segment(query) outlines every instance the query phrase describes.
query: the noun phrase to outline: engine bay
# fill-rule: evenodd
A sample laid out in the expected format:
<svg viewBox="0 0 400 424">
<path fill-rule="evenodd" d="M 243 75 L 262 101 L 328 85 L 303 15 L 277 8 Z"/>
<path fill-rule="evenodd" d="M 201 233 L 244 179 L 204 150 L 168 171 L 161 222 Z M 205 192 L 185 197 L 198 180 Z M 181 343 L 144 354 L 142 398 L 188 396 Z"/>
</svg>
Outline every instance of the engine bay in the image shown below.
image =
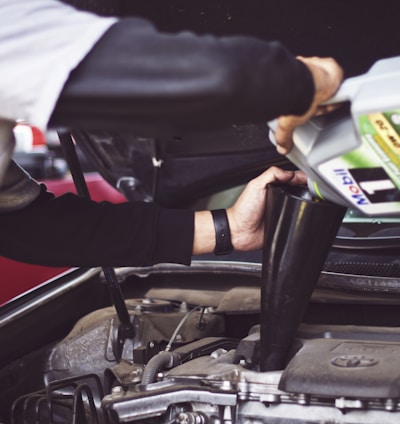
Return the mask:
<svg viewBox="0 0 400 424">
<path fill-rule="evenodd" d="M 3 422 L 102 423 L 391 423 L 398 422 L 400 392 L 396 370 L 399 361 L 400 341 L 399 323 L 390 318 L 391 326 L 384 326 L 380 316 L 383 307 L 387 317 L 396 315 L 400 298 L 397 294 L 370 294 L 367 303 L 365 293 L 345 292 L 327 287 L 326 281 L 334 278 L 334 274 L 325 273 L 316 290 L 291 346 L 285 367 L 281 370 L 260 372 L 260 298 L 260 264 L 235 262 L 218 264 L 198 261 L 190 267 L 160 266 L 153 269 L 117 269 L 117 276 L 123 290 L 134 334 L 121 340 L 119 319 L 113 306 L 101 307 L 83 315 L 62 338 L 44 346 L 3 367 L 0 374 L 1 390 L 9 405 L 10 421 L 4 415 Z M 93 279 L 104 285 L 104 274 L 99 270 L 84 277 L 87 283 L 93 285 Z"/>
<path fill-rule="evenodd" d="M 115 286 L 122 290 L 123 311 L 113 299 L 104 269 L 73 269 L 0 307 L 0 424 L 60 423 L 229 424 L 396 424 L 400 422 L 399 364 L 400 360 L 400 291 L 399 222 L 377 219 L 372 220 L 352 215 L 357 224 L 341 227 L 340 249 L 329 257 L 293 337 L 283 365 L 275 370 L 263 371 L 265 326 L 268 321 L 263 313 L 262 272 L 261 258 L 221 260 L 194 260 L 190 267 L 163 265 L 146 268 L 117 268 Z M 199 33 L 248 34 L 264 39 L 280 39 L 294 53 L 338 57 L 349 76 L 365 72 L 376 59 L 398 55 L 397 17 L 398 1 L 380 8 L 378 20 L 375 3 L 325 2 L 292 2 L 282 9 L 282 2 L 253 2 L 250 7 L 241 2 L 151 2 L 120 2 L 123 16 L 144 16 L 166 31 L 191 30 Z M 292 169 L 267 142 L 267 125 L 259 125 L 234 126 L 225 130 L 155 140 L 123 134 L 86 135 L 75 130 L 74 138 L 107 182 L 120 187 L 129 200 L 154 200 L 166 207 L 191 207 L 204 196 L 242 184 L 273 163 Z M 110 2 L 86 1 L 89 8 L 106 7 Z M 280 335 L 286 322 L 280 320 L 270 332 Z M 296 284 L 298 274 L 293 270 L 289 275 Z M 227 207 L 218 201 L 207 206 Z M 294 251 L 309 250 L 305 244 Z M 281 20 L 282 10 L 291 10 Z"/>
</svg>

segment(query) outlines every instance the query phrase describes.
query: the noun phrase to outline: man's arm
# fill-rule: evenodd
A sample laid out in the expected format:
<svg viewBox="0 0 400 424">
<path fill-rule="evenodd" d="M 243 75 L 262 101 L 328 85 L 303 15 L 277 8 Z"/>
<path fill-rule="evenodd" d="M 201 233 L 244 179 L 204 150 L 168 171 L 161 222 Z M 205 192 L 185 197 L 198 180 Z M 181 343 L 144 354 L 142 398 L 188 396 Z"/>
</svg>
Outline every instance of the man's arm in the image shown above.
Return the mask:
<svg viewBox="0 0 400 424">
<path fill-rule="evenodd" d="M 154 203 L 132 202 L 113 204 L 106 202 L 98 203 L 69 194 L 56 198 L 43 187 L 41 195 L 29 206 L 20 210 L 0 214 L 0 254 L 13 259 L 30 263 L 51 266 L 146 266 L 158 263 L 178 263 L 190 265 L 192 254 L 196 255 L 214 252 L 216 242 L 214 226 L 210 211 L 201 211 L 181 210 L 161 208 Z M 300 184 L 305 182 L 305 175 L 272 167 L 250 182 L 234 205 L 227 210 L 233 246 L 235 250 L 251 251 L 261 247 L 263 239 L 263 218 L 267 186 L 270 182 L 279 181 Z"/>
<path fill-rule="evenodd" d="M 194 212 L 189 210 L 174 210 L 162 208 L 153 203 L 137 202 L 129 202 L 118 204 L 103 202 L 99 203 L 79 197 L 70 193 L 55 198 L 42 184 L 42 191 L 38 198 L 28 206 L 19 210 L 0 213 L 0 254 L 9 258 L 29 263 L 51 266 L 87 267 L 102 266 L 145 266 L 162 262 L 190 264 L 193 241 L 193 232 Z"/>
<path fill-rule="evenodd" d="M 71 74 L 59 98 L 50 121 L 51 126 L 66 126 L 91 130 L 130 129 L 141 135 L 175 135 L 181 131 L 215 128 L 232 124 L 264 122 L 283 114 L 304 114 L 310 105 L 314 94 L 314 85 L 312 75 L 306 65 L 294 57 L 279 42 L 266 42 L 251 37 L 239 36 L 229 37 L 199 36 L 189 32 L 169 34 L 159 32 L 147 21 L 134 18 L 124 18 L 112 26 L 96 44 L 87 56 Z"/>
<path fill-rule="evenodd" d="M 203 128 L 214 128 L 229 124 L 264 122 L 282 115 L 302 115 L 307 112 L 320 85 L 310 64 L 295 58 L 278 42 L 268 42 L 245 36 L 221 37 L 199 36 L 192 33 L 166 34 L 160 33 L 147 21 L 134 18 L 105 18 L 76 10 L 55 0 L 20 0 L 16 3 L 8 0 L 0 0 L 0 60 L 2 67 L 0 90 L 1 117 L 12 121 L 22 119 L 44 130 L 50 120 L 51 126 L 87 129 L 133 129 L 137 134 L 156 135 Z"/>
</svg>

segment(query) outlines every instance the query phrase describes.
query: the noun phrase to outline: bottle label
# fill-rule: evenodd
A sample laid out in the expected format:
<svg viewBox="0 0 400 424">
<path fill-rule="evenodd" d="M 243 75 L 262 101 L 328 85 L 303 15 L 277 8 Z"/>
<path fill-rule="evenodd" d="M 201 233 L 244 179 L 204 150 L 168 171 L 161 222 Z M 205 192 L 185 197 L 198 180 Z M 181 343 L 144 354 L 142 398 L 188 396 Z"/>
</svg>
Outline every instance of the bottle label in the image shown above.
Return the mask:
<svg viewBox="0 0 400 424">
<path fill-rule="evenodd" d="M 400 215 L 400 109 L 383 113 L 379 112 L 362 115 L 358 117 L 358 129 L 362 142 L 359 147 L 344 155 L 328 161 L 319 166 L 319 171 L 342 195 L 350 206 L 370 216 Z"/>
</svg>

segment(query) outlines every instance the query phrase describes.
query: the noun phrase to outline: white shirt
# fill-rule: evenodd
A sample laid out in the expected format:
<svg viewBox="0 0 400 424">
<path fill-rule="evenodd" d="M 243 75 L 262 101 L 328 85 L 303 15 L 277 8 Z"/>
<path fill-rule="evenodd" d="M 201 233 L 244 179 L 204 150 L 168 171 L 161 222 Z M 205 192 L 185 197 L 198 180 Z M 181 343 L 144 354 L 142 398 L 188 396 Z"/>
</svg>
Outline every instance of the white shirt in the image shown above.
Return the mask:
<svg viewBox="0 0 400 424">
<path fill-rule="evenodd" d="M 118 19 L 101 17 L 91 13 L 79 11 L 56 0 L 0 0 L 0 119 L 13 121 L 22 120 L 45 130 L 57 100 L 70 73 L 80 62 L 104 33 Z"/>
<path fill-rule="evenodd" d="M 70 73 L 81 61 L 99 39 L 117 19 L 100 17 L 90 13 L 79 11 L 56 0 L 0 0 L 0 190 L 5 189 L 2 185 L 14 147 L 12 128 L 15 121 L 22 120 L 45 130 L 58 98 Z"/>
</svg>

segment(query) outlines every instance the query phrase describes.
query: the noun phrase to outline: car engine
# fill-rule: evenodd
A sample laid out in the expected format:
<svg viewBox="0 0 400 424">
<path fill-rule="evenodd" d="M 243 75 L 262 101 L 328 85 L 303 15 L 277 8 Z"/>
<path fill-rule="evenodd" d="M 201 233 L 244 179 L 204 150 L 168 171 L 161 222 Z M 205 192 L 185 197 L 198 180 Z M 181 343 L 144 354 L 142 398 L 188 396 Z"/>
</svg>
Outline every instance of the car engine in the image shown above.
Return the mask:
<svg viewBox="0 0 400 424">
<path fill-rule="evenodd" d="M 64 338 L 37 351 L 1 370 L 2 387 L 15 387 L 10 394 L 10 423 L 197 423 L 201 424 L 268 423 L 292 424 L 297 423 L 398 423 L 400 390 L 398 369 L 400 364 L 400 332 L 399 328 L 374 325 L 374 308 L 386 299 L 376 300 L 365 310 L 365 292 L 363 303 L 364 313 L 370 317 L 354 326 L 360 305 L 354 294 L 351 302 L 338 291 L 326 288 L 330 273 L 324 273 L 324 279 L 313 295 L 309 308 L 292 344 L 284 370 L 260 372 L 260 359 L 263 354 L 260 343 L 260 263 L 210 263 L 206 261 L 193 264 L 189 272 L 187 267 L 161 266 L 152 271 L 132 269 L 117 270 L 118 278 L 125 291 L 127 309 L 134 331 L 124 335 L 114 306 L 94 310 L 80 318 Z M 142 298 L 131 298 L 130 290 L 138 291 L 147 290 Z M 160 282 L 148 288 L 148 278 Z M 395 294 L 390 301 L 393 307 L 398 308 Z M 325 319 L 333 324 L 322 323 L 321 316 L 325 309 Z M 17 368 L 23 379 L 17 379 Z M 8 383 L 15 377 L 14 385 Z M 29 392 L 27 387 L 37 387 Z"/>
</svg>

